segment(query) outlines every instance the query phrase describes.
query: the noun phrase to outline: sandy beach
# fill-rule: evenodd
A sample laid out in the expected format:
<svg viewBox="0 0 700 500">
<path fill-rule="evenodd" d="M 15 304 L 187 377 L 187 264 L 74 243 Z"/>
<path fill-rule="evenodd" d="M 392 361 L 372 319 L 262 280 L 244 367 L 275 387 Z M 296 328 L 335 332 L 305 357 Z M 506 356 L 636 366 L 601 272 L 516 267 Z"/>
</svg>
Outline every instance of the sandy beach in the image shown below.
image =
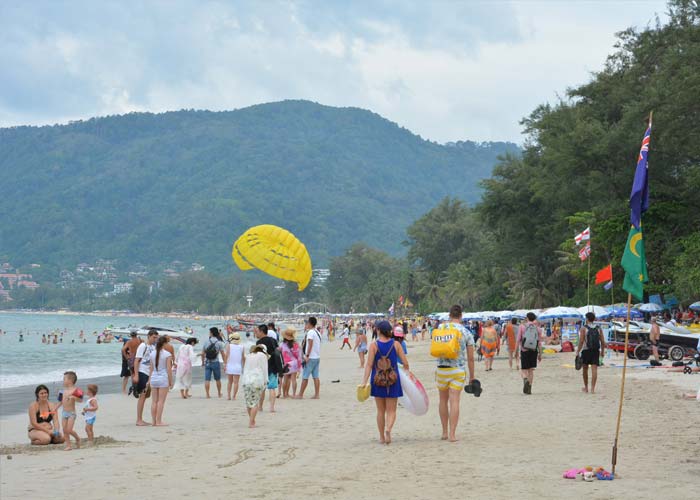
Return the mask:
<svg viewBox="0 0 700 500">
<path fill-rule="evenodd" d="M 485 387 L 481 399 L 463 394 L 458 443 L 441 442 L 433 377 L 434 363 L 427 353 L 428 342 L 409 346 L 410 366 L 429 391 L 432 405 L 427 416 L 415 417 L 400 408 L 391 446 L 382 446 L 377 443 L 374 402 L 357 403 L 354 391 L 361 378 L 356 354 L 338 350 L 339 343 L 324 345 L 321 367 L 322 393 L 319 401 L 279 401 L 277 414 L 261 413 L 256 430 L 249 430 L 243 401 L 205 400 L 201 384 L 194 386 L 194 399 L 181 400 L 176 392 L 170 394 L 164 416 L 169 428 L 139 428 L 135 426 L 135 399 L 118 394 L 102 395 L 95 431 L 99 437 L 97 446 L 69 452 L 26 445 L 26 415 L 3 418 L 0 427 L 0 496 L 3 500 L 61 498 L 87 495 L 92 498 L 144 498 L 156 492 L 175 498 L 307 498 L 311 495 L 328 499 L 387 498 L 415 499 L 438 498 L 583 498 L 686 499 L 695 496 L 695 482 L 700 475 L 700 454 L 697 450 L 700 403 L 680 399 L 681 387 L 696 391 L 700 376 L 632 369 L 628 378 L 618 461 L 618 480 L 587 483 L 562 479 L 564 469 L 589 465 L 610 466 L 621 369 L 610 367 L 601 368 L 597 395 L 582 394 L 580 373 L 565 365 L 573 365 L 572 354 L 547 355 L 536 374 L 532 397 L 522 395 L 520 374 L 508 369 L 507 360 L 497 358 L 493 371 L 486 374 L 477 362 L 477 376 Z M 80 418 L 76 426 L 84 436 L 84 423 Z M 610 361 L 622 364 L 621 356 Z"/>
</svg>

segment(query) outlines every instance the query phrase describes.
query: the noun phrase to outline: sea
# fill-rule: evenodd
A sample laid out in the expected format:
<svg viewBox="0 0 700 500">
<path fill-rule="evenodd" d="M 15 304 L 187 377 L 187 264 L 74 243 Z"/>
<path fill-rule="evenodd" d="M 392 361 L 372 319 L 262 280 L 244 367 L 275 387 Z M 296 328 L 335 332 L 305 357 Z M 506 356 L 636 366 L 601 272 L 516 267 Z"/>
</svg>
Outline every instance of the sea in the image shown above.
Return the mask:
<svg viewBox="0 0 700 500">
<path fill-rule="evenodd" d="M 155 316 L 147 317 L 46 314 L 0 312 L 0 366 L 0 388 L 5 389 L 42 383 L 47 384 L 62 380 L 64 371 L 74 370 L 80 379 L 119 375 L 121 370 L 121 343 L 116 341 L 97 344 L 97 337 L 107 328 L 152 326 L 180 330 L 190 327 L 201 342 L 208 337 L 208 328 L 212 326 L 223 326 L 222 322 L 209 319 L 187 319 Z M 42 335 L 52 335 L 59 334 L 60 343 L 42 343 Z M 83 344 L 79 336 L 82 330 L 87 341 Z"/>
</svg>

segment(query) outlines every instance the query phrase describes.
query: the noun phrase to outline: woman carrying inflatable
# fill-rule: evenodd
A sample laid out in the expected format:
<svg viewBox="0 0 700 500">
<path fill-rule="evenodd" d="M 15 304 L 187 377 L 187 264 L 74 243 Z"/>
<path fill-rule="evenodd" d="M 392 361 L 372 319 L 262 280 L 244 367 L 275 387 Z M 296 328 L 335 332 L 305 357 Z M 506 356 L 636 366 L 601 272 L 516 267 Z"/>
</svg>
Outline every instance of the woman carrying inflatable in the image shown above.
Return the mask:
<svg viewBox="0 0 700 500">
<path fill-rule="evenodd" d="M 442 428 L 442 440 L 457 441 L 456 430 L 459 418 L 459 406 L 461 393 L 466 383 L 466 376 L 465 367 L 469 370 L 469 384 L 474 380 L 474 338 L 466 330 L 462 324 L 462 308 L 458 305 L 453 305 L 450 310 L 450 319 L 432 331 L 430 354 L 437 359 L 436 381 L 440 396 L 439 411 Z"/>
<path fill-rule="evenodd" d="M 371 374 L 371 394 L 375 399 L 377 410 L 377 423 L 381 444 L 391 444 L 391 432 L 396 420 L 396 413 L 398 400 L 403 394 L 399 377 L 398 361 L 400 360 L 406 370 L 409 369 L 408 361 L 399 342 L 392 339 L 392 325 L 387 321 L 380 321 L 375 326 L 379 338 L 369 346 L 368 360 L 365 366 L 363 385 L 366 386 L 370 380 Z"/>
</svg>

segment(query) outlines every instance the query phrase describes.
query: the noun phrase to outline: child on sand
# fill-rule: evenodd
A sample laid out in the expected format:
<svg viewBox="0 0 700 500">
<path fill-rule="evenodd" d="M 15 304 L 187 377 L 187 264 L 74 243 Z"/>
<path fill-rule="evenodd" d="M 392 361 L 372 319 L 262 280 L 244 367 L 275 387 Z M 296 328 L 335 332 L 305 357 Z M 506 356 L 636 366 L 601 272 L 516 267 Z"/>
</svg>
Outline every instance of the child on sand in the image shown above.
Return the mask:
<svg viewBox="0 0 700 500">
<path fill-rule="evenodd" d="M 94 384 L 87 384 L 87 394 L 88 398 L 84 407 L 82 410 L 82 415 L 84 416 L 86 425 L 85 428 L 89 443 L 94 445 L 94 432 L 93 428 L 96 418 L 96 412 L 98 409 L 98 405 L 96 397 L 98 390 L 98 386 Z"/>
<path fill-rule="evenodd" d="M 82 402 L 83 398 L 82 390 L 75 386 L 77 379 L 76 373 L 72 371 L 68 371 L 64 373 L 63 384 L 64 388 L 61 395 L 62 417 L 62 426 L 64 430 L 66 447 L 63 450 L 68 451 L 72 449 L 70 439 L 71 435 L 75 439 L 77 448 L 80 448 L 80 437 L 74 430 L 75 419 L 77 418 L 75 405 L 76 401 Z"/>
</svg>

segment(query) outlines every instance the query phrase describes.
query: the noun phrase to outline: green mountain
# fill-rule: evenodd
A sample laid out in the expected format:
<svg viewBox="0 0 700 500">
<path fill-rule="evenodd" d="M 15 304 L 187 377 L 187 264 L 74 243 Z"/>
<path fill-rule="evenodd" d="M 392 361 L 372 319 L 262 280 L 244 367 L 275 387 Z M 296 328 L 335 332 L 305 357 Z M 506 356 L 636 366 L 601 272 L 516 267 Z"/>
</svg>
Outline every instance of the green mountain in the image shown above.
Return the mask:
<svg viewBox="0 0 700 500">
<path fill-rule="evenodd" d="M 315 265 L 323 265 L 358 240 L 395 254 L 401 253 L 406 227 L 448 194 L 474 203 L 480 194 L 479 181 L 488 177 L 500 154 L 519 151 L 514 144 L 461 142 L 447 145 L 427 141 L 372 112 L 355 108 L 336 108 L 305 101 L 284 101 L 227 112 L 181 111 L 161 114 L 141 113 L 90 119 L 64 125 L 0 129 L 0 214 L 0 257 L 18 266 L 35 262 L 58 267 L 101 258 L 116 259 L 123 263 L 159 264 L 173 261 L 198 262 L 217 272 L 231 270 L 230 248 L 238 235 L 251 225 L 269 223 L 286 227 L 306 243 Z"/>
</svg>

